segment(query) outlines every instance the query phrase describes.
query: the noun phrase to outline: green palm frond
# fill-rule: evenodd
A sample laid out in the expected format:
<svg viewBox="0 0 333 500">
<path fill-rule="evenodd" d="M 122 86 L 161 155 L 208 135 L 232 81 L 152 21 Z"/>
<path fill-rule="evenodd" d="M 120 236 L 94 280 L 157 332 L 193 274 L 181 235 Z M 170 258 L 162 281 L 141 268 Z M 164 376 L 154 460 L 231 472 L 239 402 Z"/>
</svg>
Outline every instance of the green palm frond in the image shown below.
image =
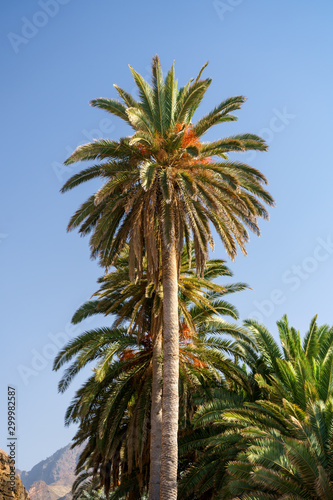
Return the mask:
<svg viewBox="0 0 333 500">
<path fill-rule="evenodd" d="M 126 113 L 126 106 L 125 106 L 118 101 L 117 101 L 113 99 L 101 98 L 97 98 L 99 99 L 94 99 L 90 101 L 90 105 L 93 107 L 97 107 L 117 116 L 128 122 L 129 122 L 128 117 Z"/>
<path fill-rule="evenodd" d="M 230 113 L 240 108 L 245 99 L 242 95 L 225 99 L 213 111 L 192 126 L 192 118 L 211 82 L 209 78 L 202 80 L 201 75 L 206 63 L 197 77 L 178 91 L 173 65 L 164 80 L 159 59 L 156 55 L 153 60 L 151 85 L 130 66 L 131 72 L 139 92 L 139 100 L 134 99 L 122 89 L 115 87 L 124 104 L 113 99 L 101 98 L 92 100 L 91 104 L 114 114 L 129 122 L 134 132 L 133 136 L 115 141 L 107 139 L 100 139 L 78 147 L 66 161 L 66 165 L 81 161 L 106 160 L 105 166 L 100 168 L 100 176 L 105 184 L 94 197 L 84 204 L 70 221 L 69 229 L 78 228 L 82 235 L 91 233 L 90 245 L 92 257 L 99 257 L 103 266 L 112 266 L 125 244 L 134 245 L 135 238 L 131 238 L 131 229 L 140 223 L 143 233 L 143 243 L 136 253 L 136 260 L 143 259 L 143 248 L 147 249 L 148 264 L 154 273 L 158 272 L 159 260 L 150 256 L 151 237 L 150 224 L 163 229 L 153 244 L 161 244 L 158 240 L 163 233 L 169 238 L 172 226 L 178 223 L 177 248 L 182 248 L 183 242 L 191 236 L 194 240 L 198 275 L 202 274 L 208 254 L 208 248 L 213 240 L 209 226 L 211 222 L 221 238 L 230 257 L 235 257 L 238 245 L 244 253 L 249 230 L 259 234 L 257 219 L 269 217 L 264 204 L 273 205 L 273 199 L 262 186 L 267 182 L 264 176 L 254 168 L 239 162 L 229 162 L 225 155 L 230 151 L 266 150 L 266 145 L 261 138 L 253 134 L 240 134 L 210 143 L 200 143 L 199 137 L 213 125 L 235 119 Z M 98 176 L 97 166 L 75 175 L 65 183 L 64 192 L 85 181 Z M 156 207 L 150 213 L 150 218 L 146 219 L 144 206 Z M 213 163 L 211 155 L 226 159 L 218 163 Z"/>
</svg>

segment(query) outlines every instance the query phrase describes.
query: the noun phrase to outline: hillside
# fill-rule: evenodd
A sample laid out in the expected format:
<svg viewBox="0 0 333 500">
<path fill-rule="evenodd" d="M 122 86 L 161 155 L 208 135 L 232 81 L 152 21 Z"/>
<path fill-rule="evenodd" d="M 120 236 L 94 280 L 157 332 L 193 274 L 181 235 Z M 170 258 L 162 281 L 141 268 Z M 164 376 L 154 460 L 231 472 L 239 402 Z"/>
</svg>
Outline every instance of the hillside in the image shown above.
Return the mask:
<svg viewBox="0 0 333 500">
<path fill-rule="evenodd" d="M 17 474 L 15 480 L 15 486 L 16 490 L 15 492 L 11 491 L 10 486 L 9 480 L 10 474 L 10 466 L 9 457 L 7 453 L 0 449 L 0 499 L 7 500 L 29 500 L 28 494 L 21 481 Z"/>
<path fill-rule="evenodd" d="M 35 465 L 29 472 L 23 471 L 16 471 L 21 479 L 23 484 L 28 491 L 31 500 L 69 500 L 71 497 L 71 489 L 75 476 L 74 472 L 79 455 L 82 449 L 82 446 L 72 450 L 68 444 L 67 446 L 58 450 L 51 456 Z"/>
</svg>

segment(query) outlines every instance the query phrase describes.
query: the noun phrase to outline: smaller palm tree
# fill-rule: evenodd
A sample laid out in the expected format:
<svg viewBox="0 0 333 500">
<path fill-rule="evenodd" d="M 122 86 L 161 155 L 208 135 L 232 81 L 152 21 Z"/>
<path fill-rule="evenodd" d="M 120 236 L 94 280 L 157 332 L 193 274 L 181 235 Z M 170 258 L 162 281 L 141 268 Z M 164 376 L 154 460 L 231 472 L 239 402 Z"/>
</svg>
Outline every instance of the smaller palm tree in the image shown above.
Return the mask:
<svg viewBox="0 0 333 500">
<path fill-rule="evenodd" d="M 97 299 L 89 301 L 79 308 L 72 319 L 76 323 L 93 314 L 116 315 L 112 327 L 86 332 L 65 346 L 56 359 L 54 369 L 59 369 L 65 362 L 75 360 L 65 372 L 58 388 L 63 392 L 77 373 L 90 362 L 98 361 L 94 374 L 78 392 L 66 415 L 66 423 L 80 422 L 80 429 L 75 439 L 75 444 L 80 444 L 88 439 L 88 443 L 79 462 L 78 472 L 85 478 L 85 469 L 90 468 L 96 471 L 102 471 L 102 482 L 107 492 L 121 481 L 120 489 L 125 491 L 124 476 L 128 476 L 128 483 L 139 485 L 138 495 L 144 493 L 149 475 L 149 443 L 153 422 L 153 406 L 150 410 L 156 335 L 151 327 L 157 323 L 151 321 L 153 314 L 157 317 L 162 315 L 162 304 L 159 287 L 149 283 L 144 266 L 142 279 L 132 282 L 129 277 L 128 256 L 126 250 L 118 260 L 115 270 L 99 280 L 101 284 L 100 290 L 96 293 Z M 204 276 L 199 278 L 194 271 L 195 259 L 190 263 L 186 249 L 184 249 L 179 282 L 180 330 L 180 373 L 182 410 L 181 415 L 186 420 L 193 412 L 192 395 L 203 387 L 206 394 L 221 377 L 221 370 L 233 373 L 233 366 L 223 353 L 234 353 L 232 342 L 219 338 L 222 333 L 238 331 L 240 335 L 242 329 L 221 319 L 217 313 L 237 318 L 237 310 L 223 299 L 225 295 L 243 289 L 246 285 L 239 283 L 222 287 L 211 282 L 215 277 L 232 275 L 222 260 L 209 260 Z M 103 474 L 106 467 L 109 474 Z"/>
<path fill-rule="evenodd" d="M 123 331 L 103 330 L 103 338 L 100 330 L 98 338 L 89 332 L 76 339 L 76 347 L 80 361 L 87 362 L 100 360 L 93 376 L 78 390 L 75 397 L 66 414 L 66 424 L 79 423 L 79 429 L 74 439 L 74 445 L 86 444 L 78 463 L 77 471 L 82 481 L 77 481 L 77 486 L 87 479 L 86 470 L 91 470 L 93 476 L 98 473 L 100 480 L 95 484 L 99 487 L 104 486 L 108 495 L 110 489 L 117 489 L 117 494 L 131 495 L 127 498 L 136 498 L 147 490 L 149 478 L 149 446 L 151 422 L 150 412 L 152 379 L 152 340 L 146 335 L 138 345 L 136 334 L 130 335 Z M 188 334 L 188 328 L 183 328 L 180 344 L 180 403 L 181 427 L 186 425 L 195 411 L 198 398 L 204 400 L 211 395 L 214 386 L 218 385 L 220 377 L 219 369 L 232 371 L 232 367 L 222 352 L 231 347 L 223 345 L 216 332 L 211 329 L 198 335 L 199 340 Z M 116 350 L 113 359 L 109 356 L 113 349 Z M 68 373 L 64 378 L 68 384 Z M 103 365 L 107 358 L 107 366 Z"/>
<path fill-rule="evenodd" d="M 230 478 L 228 493 L 225 498 L 240 498 L 244 500 L 255 500 L 261 498 L 273 499 L 290 498 L 294 500 L 333 500 L 333 397 L 325 403 L 321 401 L 309 401 L 305 412 L 296 405 L 285 400 L 279 408 L 275 405 L 268 403 L 259 403 L 258 407 L 252 408 L 252 414 L 243 415 L 240 434 L 245 438 L 249 440 L 250 444 L 246 451 L 239 454 L 236 461 L 230 463 L 228 467 Z M 227 412 L 224 418 L 234 418 L 238 412 L 234 416 Z"/>
<path fill-rule="evenodd" d="M 248 338 L 244 337 L 238 342 L 244 356 L 262 391 L 266 392 L 270 400 L 279 404 L 283 398 L 296 404 L 305 410 L 309 400 L 320 400 L 325 401 L 333 395 L 333 328 L 326 325 L 318 326 L 316 315 L 312 320 L 302 342 L 300 332 L 289 325 L 287 315 L 277 322 L 281 348 L 268 330 L 262 325 L 252 320 L 245 321 L 245 325 L 249 330 Z"/>
<path fill-rule="evenodd" d="M 274 463 L 279 463 L 279 474 L 291 474 L 296 485 L 298 475 L 292 460 L 287 461 L 288 454 L 296 453 L 296 448 L 303 450 L 310 446 L 313 457 L 312 465 L 316 475 L 329 458 L 331 415 L 333 392 L 332 376 L 333 372 L 333 329 L 326 325 L 318 326 L 315 316 L 302 342 L 300 334 L 295 328 L 289 326 L 288 320 L 285 315 L 277 324 L 281 343 L 281 348 L 265 327 L 251 320 L 245 322 L 248 329 L 248 334 L 231 333 L 236 339 L 239 350 L 246 361 L 246 365 L 238 367 L 242 374 L 237 384 L 229 384 L 229 392 L 223 391 L 214 401 L 206 403 L 198 409 L 194 418 L 195 433 L 182 443 L 181 450 L 186 453 L 196 449 L 196 458 L 183 475 L 180 488 L 183 499 L 197 494 L 199 498 L 236 498 L 253 499 L 284 498 L 280 490 L 280 496 L 269 496 L 275 493 L 266 485 L 271 484 L 269 477 L 277 472 Z M 325 472 L 319 474 L 331 481 L 331 472 L 324 468 Z M 305 495 L 289 498 L 319 498 Z M 260 480 L 265 486 L 259 487 Z M 289 494 L 297 491 L 290 489 Z M 226 472 L 228 467 L 230 477 Z"/>
</svg>

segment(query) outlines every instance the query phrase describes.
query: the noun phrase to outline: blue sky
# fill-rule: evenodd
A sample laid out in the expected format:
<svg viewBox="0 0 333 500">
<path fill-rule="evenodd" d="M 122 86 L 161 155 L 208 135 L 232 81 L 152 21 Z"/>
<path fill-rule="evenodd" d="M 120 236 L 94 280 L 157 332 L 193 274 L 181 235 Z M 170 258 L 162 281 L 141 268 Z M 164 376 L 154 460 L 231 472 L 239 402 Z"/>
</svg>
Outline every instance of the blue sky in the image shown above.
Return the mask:
<svg viewBox="0 0 333 500">
<path fill-rule="evenodd" d="M 195 75 L 205 61 L 211 62 L 204 73 L 214 79 L 196 117 L 207 112 L 226 97 L 242 94 L 249 98 L 238 114 L 238 122 L 215 127 L 207 138 L 212 139 L 240 132 L 260 133 L 270 144 L 269 153 L 238 156 L 264 172 L 269 180 L 269 188 L 276 201 L 269 222 L 261 222 L 262 237 L 251 237 L 246 258 L 241 255 L 230 265 L 235 280 L 247 282 L 252 289 L 231 298 L 243 318 L 253 316 L 261 320 L 276 334 L 275 322 L 286 312 L 295 327 L 305 332 L 311 318 L 317 313 L 319 322 L 333 324 L 331 283 L 333 270 L 332 123 L 332 25 L 333 5 L 331 1 L 297 0 L 293 1 L 241 0 L 211 1 L 123 2 L 76 0 L 18 0 L 3 3 L 1 20 L 1 72 L 2 160 L 0 190 L 1 320 L 1 360 L 0 447 L 5 449 L 7 436 L 6 415 L 7 384 L 17 386 L 17 419 L 18 431 L 17 466 L 26 470 L 70 441 L 76 429 L 65 429 L 63 423 L 65 410 L 76 389 L 88 374 L 83 374 L 63 396 L 56 393 L 60 373 L 51 372 L 52 360 L 58 346 L 85 328 L 108 323 L 102 319 L 72 330 L 69 323 L 74 310 L 96 290 L 96 280 L 102 271 L 89 257 L 88 241 L 66 231 L 67 221 L 76 208 L 99 184 L 90 183 L 64 195 L 59 194 L 60 187 L 78 167 L 63 168 L 61 164 L 76 146 L 95 137 L 122 137 L 131 132 L 120 120 L 88 106 L 89 99 L 100 97 L 116 97 L 113 82 L 132 92 L 134 88 L 128 63 L 148 79 L 152 56 L 158 52 L 165 72 L 175 60 L 180 85 Z M 217 241 L 214 257 L 226 258 L 223 248 Z"/>
</svg>

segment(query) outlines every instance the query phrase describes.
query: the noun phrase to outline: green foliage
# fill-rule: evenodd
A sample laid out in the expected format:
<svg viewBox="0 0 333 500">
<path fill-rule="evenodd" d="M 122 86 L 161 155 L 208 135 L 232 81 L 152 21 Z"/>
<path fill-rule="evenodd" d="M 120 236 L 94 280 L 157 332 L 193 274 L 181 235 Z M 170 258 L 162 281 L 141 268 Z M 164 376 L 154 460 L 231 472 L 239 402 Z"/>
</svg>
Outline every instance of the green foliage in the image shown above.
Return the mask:
<svg viewBox="0 0 333 500">
<path fill-rule="evenodd" d="M 93 490 L 91 491 L 84 491 L 78 496 L 73 500 L 107 500 L 107 498 L 102 490 L 96 491 L 97 490 Z"/>
<path fill-rule="evenodd" d="M 100 139 L 78 147 L 66 161 L 66 165 L 84 161 L 98 161 L 97 165 L 85 169 L 68 180 L 62 188 L 63 193 L 90 179 L 99 177 L 104 183 L 99 190 L 84 202 L 71 218 L 67 229 L 77 229 L 81 235 L 90 234 L 91 257 L 99 259 L 103 268 L 114 266 L 128 244 L 129 279 L 134 286 L 140 285 L 146 267 L 145 291 L 127 288 L 127 292 L 135 294 L 135 300 L 123 300 L 116 297 L 116 305 L 109 305 L 107 314 L 114 313 L 118 315 L 117 328 L 130 317 L 128 332 L 136 332 L 139 343 L 143 331 L 149 332 L 152 339 L 161 329 L 161 310 L 163 297 L 160 286 L 162 267 L 169 259 L 174 248 L 179 272 L 181 268 L 182 248 L 186 245 L 189 267 L 192 271 L 191 261 L 196 265 L 197 283 L 191 275 L 191 288 L 183 279 L 179 307 L 182 319 L 187 328 L 194 330 L 194 322 L 187 306 L 188 300 L 193 305 L 216 313 L 210 304 L 218 297 L 213 295 L 222 291 L 212 284 L 201 294 L 209 247 L 213 248 L 212 226 L 220 237 L 229 256 L 234 259 L 238 247 L 246 254 L 245 246 L 249 238 L 249 230 L 259 235 L 258 218 L 268 218 L 267 205 L 273 205 L 273 199 L 265 189 L 266 179 L 262 174 L 246 164 L 228 160 L 228 152 L 244 152 L 248 150 L 266 151 L 267 146 L 264 140 L 252 134 L 241 134 L 212 142 L 203 142 L 201 138 L 213 125 L 237 119 L 229 113 L 237 110 L 244 101 L 243 96 L 225 100 L 196 124 L 192 123 L 193 116 L 211 83 L 211 79 L 201 77 L 207 63 L 201 69 L 197 77 L 178 90 L 173 66 L 164 79 L 159 59 L 156 55 L 152 62 L 152 80 L 150 85 L 130 66 L 139 94 L 137 100 L 115 85 L 122 102 L 113 99 L 99 98 L 90 103 L 119 117 L 132 127 L 132 135 L 118 140 Z M 192 361 L 197 355 L 204 356 L 205 342 L 197 335 L 197 353 L 190 353 L 190 342 L 186 348 L 187 360 L 192 359 L 184 373 L 189 381 L 199 380 L 204 372 L 217 372 L 218 342 L 208 352 L 216 358 L 212 364 L 197 359 L 197 367 Z M 104 380 L 116 348 L 112 348 L 112 353 L 97 366 L 96 376 L 99 383 Z M 62 389 L 86 362 L 85 356 L 68 368 L 62 383 Z M 234 317 L 236 311 L 221 299 L 217 307 Z M 229 361 L 219 358 L 220 369 L 234 372 Z M 91 314 L 96 303 L 88 303 L 79 314 L 86 316 Z M 223 332 L 223 324 L 216 322 L 216 328 Z M 147 315 L 152 324 L 146 329 Z M 67 354 L 57 360 L 60 366 Z M 172 411 L 177 411 L 177 396 Z M 171 357 L 167 357 L 164 364 L 171 363 Z M 164 387 L 166 396 L 169 384 Z M 202 369 L 206 365 L 214 369 Z M 173 435 L 178 431 L 174 426 Z M 229 325 L 227 329 L 237 328 Z M 165 335 L 171 333 L 165 329 Z"/>
<path fill-rule="evenodd" d="M 255 416 L 259 416 L 254 422 L 248 418 L 248 411 L 240 427 L 240 434 L 248 440 L 249 444 L 245 452 L 239 454 L 236 461 L 230 463 L 228 467 L 230 478 L 228 489 L 229 498 L 240 497 L 247 500 L 254 499 L 259 495 L 279 499 L 289 495 L 296 499 L 317 499 L 326 500 L 333 499 L 333 451 L 332 447 L 333 429 L 332 425 L 333 415 L 332 411 L 333 398 L 326 402 L 318 401 L 309 401 L 305 412 L 300 411 L 299 407 L 284 400 L 282 409 L 268 402 L 264 405 L 259 402 L 254 412 Z M 271 417 L 271 413 L 275 413 L 276 422 Z M 248 474 L 244 477 L 244 470 L 248 470 Z M 229 418 L 237 417 L 237 413 Z"/>
<path fill-rule="evenodd" d="M 153 339 L 162 313 L 163 304 L 160 298 L 164 290 L 149 282 L 145 260 L 141 280 L 131 281 L 129 275 L 129 251 L 127 247 L 120 256 L 114 270 L 99 279 L 100 287 L 94 298 L 81 306 L 74 315 L 73 322 L 77 323 L 94 314 L 113 315 L 113 324 L 109 327 L 100 328 L 85 332 L 68 343 L 59 353 L 54 362 L 54 369 L 58 370 L 66 364 L 70 363 L 59 384 L 59 391 L 65 391 L 77 373 L 87 365 L 94 363 L 93 374 L 77 392 L 66 413 L 65 424 L 78 423 L 79 429 L 74 439 L 74 445 L 86 443 L 77 466 L 78 479 L 73 491 L 78 494 L 92 475 L 94 487 L 104 486 L 107 493 L 112 490 L 112 498 L 125 498 L 128 493 L 142 495 L 146 490 L 149 478 L 150 410 L 151 402 Z M 183 249 L 181 262 L 179 284 L 180 342 L 180 431 L 185 429 L 200 401 L 212 397 L 213 388 L 225 384 L 222 374 L 231 380 L 237 381 L 241 373 L 225 355 L 240 356 L 235 342 L 222 338 L 223 334 L 232 332 L 236 335 L 245 335 L 245 330 L 223 319 L 221 315 L 237 318 L 238 312 L 223 296 L 243 289 L 247 286 L 241 282 L 224 286 L 215 284 L 212 279 L 232 275 L 222 259 L 209 260 L 202 279 L 195 274 L 195 258 L 193 252 L 189 263 L 187 248 Z"/>
<path fill-rule="evenodd" d="M 246 360 L 246 366 L 240 368 L 249 381 L 245 385 L 243 377 L 228 391 L 222 390 L 214 400 L 201 406 L 194 417 L 195 431 L 179 446 L 186 458 L 195 450 L 196 456 L 192 463 L 187 464 L 180 483 L 180 494 L 182 498 L 265 499 L 326 499 L 333 498 L 333 447 L 333 394 L 331 385 L 333 337 L 333 329 L 325 325 L 318 327 L 315 317 L 311 322 L 309 330 L 301 341 L 300 333 L 289 325 L 286 315 L 277 323 L 282 350 L 267 329 L 252 320 L 246 321 L 248 335 L 236 334 L 239 349 Z"/>
<path fill-rule="evenodd" d="M 132 261 L 131 277 L 140 276 L 145 250 L 149 268 L 156 274 L 160 265 L 161 237 L 165 236 L 167 243 L 174 228 L 180 255 L 184 242 L 193 237 L 198 275 L 202 275 L 208 255 L 208 247 L 213 244 L 210 222 L 220 236 L 230 257 L 234 257 L 239 246 L 244 253 L 249 230 L 259 234 L 258 217 L 268 218 L 265 206 L 274 204 L 272 198 L 263 186 L 268 182 L 260 172 L 244 163 L 228 160 L 228 153 L 252 150 L 266 151 L 267 146 L 261 138 L 253 134 L 240 134 L 211 142 L 202 142 L 201 138 L 213 125 L 238 119 L 230 112 L 239 110 L 245 99 L 242 95 L 226 99 L 194 125 L 191 120 L 212 81 L 201 77 L 205 64 L 196 79 L 192 79 L 182 88 L 178 89 L 173 65 L 164 80 L 159 59 L 156 55 L 152 63 L 152 84 L 147 83 L 131 66 L 131 72 L 138 90 L 138 101 L 115 85 L 122 102 L 102 97 L 91 101 L 91 105 L 102 109 L 126 121 L 133 128 L 133 135 L 119 140 L 100 139 L 78 147 L 65 163 L 70 164 L 81 161 L 100 160 L 101 163 L 75 174 L 62 188 L 63 193 L 92 178 L 100 177 L 104 183 L 100 190 L 86 201 L 71 218 L 68 229 L 78 228 L 81 235 L 91 234 L 90 243 L 92 257 L 99 257 L 103 266 L 113 266 L 126 242 L 135 257 Z"/>
</svg>

